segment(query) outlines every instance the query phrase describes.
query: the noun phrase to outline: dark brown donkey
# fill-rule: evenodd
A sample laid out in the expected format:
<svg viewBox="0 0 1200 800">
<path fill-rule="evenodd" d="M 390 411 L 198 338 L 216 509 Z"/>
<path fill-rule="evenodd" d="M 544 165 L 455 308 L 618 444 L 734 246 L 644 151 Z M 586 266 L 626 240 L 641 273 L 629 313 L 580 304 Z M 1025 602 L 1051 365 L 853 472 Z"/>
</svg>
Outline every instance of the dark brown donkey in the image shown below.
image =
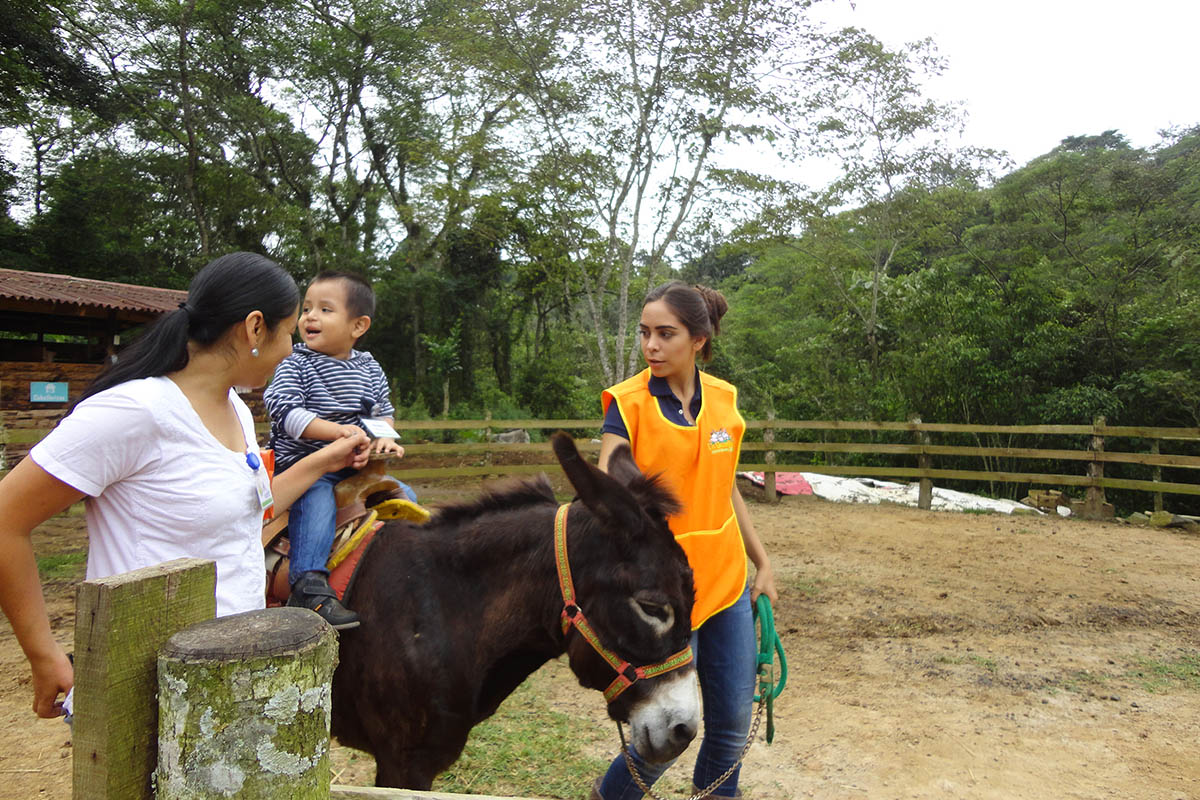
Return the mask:
<svg viewBox="0 0 1200 800">
<path fill-rule="evenodd" d="M 558 504 L 544 475 L 468 504 L 442 509 L 423 527 L 392 521 L 379 532 L 354 581 L 352 605 L 362 618 L 362 628 L 341 633 L 340 662 L 333 681 L 333 733 L 343 743 L 375 754 L 377 785 L 424 790 L 458 758 L 472 727 L 495 712 L 502 700 L 543 663 L 566 652 L 577 679 L 585 687 L 602 690 L 614 683 L 615 670 L 574 626 L 564 633 L 562 596 L 556 568 L 554 532 Z M 637 470 L 626 446 L 616 450 L 606 475 L 582 459 L 568 435 L 556 434 L 552 445 L 577 495 L 567 512 L 566 538 L 576 600 L 604 648 L 636 667 L 662 663 L 688 647 L 694 588 L 686 557 L 668 529 L 665 517 L 677 507 L 669 493 Z M 610 717 L 629 724 L 632 742 L 642 756 L 661 762 L 679 755 L 696 734 L 699 718 L 697 683 L 692 663 L 636 682 L 608 704 Z"/>
</svg>

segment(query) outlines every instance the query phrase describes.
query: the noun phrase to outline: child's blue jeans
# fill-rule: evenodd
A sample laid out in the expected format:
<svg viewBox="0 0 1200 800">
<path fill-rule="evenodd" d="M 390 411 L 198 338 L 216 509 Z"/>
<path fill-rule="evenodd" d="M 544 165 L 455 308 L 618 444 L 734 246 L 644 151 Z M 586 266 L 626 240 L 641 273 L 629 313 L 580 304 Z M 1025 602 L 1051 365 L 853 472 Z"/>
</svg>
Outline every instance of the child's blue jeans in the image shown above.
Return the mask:
<svg viewBox="0 0 1200 800">
<path fill-rule="evenodd" d="M 733 605 L 708 619 L 692 635 L 691 641 L 702 695 L 704 731 L 693 774 L 693 784 L 703 790 L 737 761 L 745 744 L 751 722 L 756 678 L 757 652 L 752 608 L 748 588 Z M 611 764 L 601 783 L 600 793 L 604 800 L 636 800 L 644 795 L 633 781 L 623 755 L 618 755 Z M 639 773 L 647 785 L 653 784 L 671 764 L 648 765 L 630 747 Z M 740 766 L 713 793 L 713 797 L 736 797 Z"/>
<path fill-rule="evenodd" d="M 293 503 L 289 511 L 288 529 L 289 543 L 289 584 L 294 584 L 306 571 L 328 572 L 326 565 L 336 533 L 336 502 L 333 487 L 340 481 L 355 474 L 357 470 L 349 467 L 335 472 L 326 473 L 314 482 L 310 488 Z M 401 482 L 400 487 L 411 502 L 416 502 L 416 494 L 409 486 Z"/>
</svg>

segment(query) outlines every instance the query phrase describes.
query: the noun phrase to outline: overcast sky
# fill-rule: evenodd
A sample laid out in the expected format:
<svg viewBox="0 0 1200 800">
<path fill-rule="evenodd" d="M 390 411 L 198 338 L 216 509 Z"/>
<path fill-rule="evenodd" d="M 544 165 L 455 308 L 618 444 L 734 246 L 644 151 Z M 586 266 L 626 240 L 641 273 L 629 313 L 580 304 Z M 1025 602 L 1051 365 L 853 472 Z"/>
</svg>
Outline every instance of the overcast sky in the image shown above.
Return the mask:
<svg viewBox="0 0 1200 800">
<path fill-rule="evenodd" d="M 862 27 L 890 46 L 930 36 L 949 61 L 949 69 L 930 89 L 938 99 L 965 101 L 969 117 L 963 144 L 1007 150 L 1017 166 L 1055 147 L 1064 137 L 1117 129 L 1136 146 L 1149 146 L 1160 140 L 1156 132 L 1171 125 L 1200 125 L 1200 73 L 1197 69 L 1197 41 L 1200 36 L 1200 3 L 1195 0 L 1005 0 L 991 3 L 978 0 L 853 0 L 827 0 L 814 10 L 826 21 Z"/>
</svg>

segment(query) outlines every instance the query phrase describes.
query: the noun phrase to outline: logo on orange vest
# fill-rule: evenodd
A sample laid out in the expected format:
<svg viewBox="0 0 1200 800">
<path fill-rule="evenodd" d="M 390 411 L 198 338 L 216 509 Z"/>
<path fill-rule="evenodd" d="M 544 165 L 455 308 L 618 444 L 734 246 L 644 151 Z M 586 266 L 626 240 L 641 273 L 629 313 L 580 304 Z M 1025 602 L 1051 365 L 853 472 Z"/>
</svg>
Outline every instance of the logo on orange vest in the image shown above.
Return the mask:
<svg viewBox="0 0 1200 800">
<path fill-rule="evenodd" d="M 722 428 L 713 431 L 710 435 L 709 442 L 710 453 L 713 454 L 724 452 L 730 452 L 734 449 L 731 437 L 726 429 Z"/>
</svg>

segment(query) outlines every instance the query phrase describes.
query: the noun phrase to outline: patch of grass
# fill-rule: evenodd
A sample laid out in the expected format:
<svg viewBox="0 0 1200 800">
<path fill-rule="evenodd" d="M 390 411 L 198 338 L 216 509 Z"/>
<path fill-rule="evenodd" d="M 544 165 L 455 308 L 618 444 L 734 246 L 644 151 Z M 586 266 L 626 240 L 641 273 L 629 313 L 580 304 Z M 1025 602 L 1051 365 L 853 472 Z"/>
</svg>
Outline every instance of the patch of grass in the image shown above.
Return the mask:
<svg viewBox="0 0 1200 800">
<path fill-rule="evenodd" d="M 1065 690 L 1077 693 L 1083 692 L 1087 686 L 1102 686 L 1108 681 L 1105 675 L 1087 670 L 1077 670 L 1067 675 L 1058 682 L 1059 686 Z"/>
<path fill-rule="evenodd" d="M 998 668 L 997 663 L 994 659 L 976 655 L 972 655 L 968 657 L 970 661 L 979 667 L 991 673 L 996 673 Z"/>
<path fill-rule="evenodd" d="M 1177 658 L 1168 660 L 1137 658 L 1137 667 L 1126 674 L 1130 677 L 1137 679 L 1143 688 L 1152 693 L 1162 692 L 1178 688 L 1200 692 L 1200 652 L 1185 653 Z"/>
<path fill-rule="evenodd" d="M 813 597 L 821 593 L 823 586 L 827 583 L 826 579 L 803 576 L 795 576 L 789 578 L 784 581 L 784 589 L 790 594 L 799 594 L 805 597 Z"/>
<path fill-rule="evenodd" d="M 962 509 L 961 513 L 977 515 L 989 515 L 997 513 L 994 509 L 984 508 L 968 508 Z"/>
<path fill-rule="evenodd" d="M 935 663 L 950 665 L 961 665 L 970 663 L 991 673 L 996 673 L 998 669 L 997 663 L 994 659 L 972 654 L 962 656 L 942 654 L 935 658 Z"/>
<path fill-rule="evenodd" d="M 80 550 L 39 557 L 36 562 L 42 581 L 59 581 L 70 580 L 83 576 L 83 566 L 86 562 L 87 550 Z"/>
<path fill-rule="evenodd" d="M 435 781 L 433 790 L 443 792 L 572 799 L 586 796 L 593 781 L 607 769 L 609 761 L 583 754 L 583 745 L 609 740 L 610 734 L 600 731 L 588 721 L 550 709 L 545 693 L 537 691 L 538 676 L 534 675 L 511 695 L 492 718 L 475 727 L 459 760 Z M 612 730 L 613 752 L 617 749 L 615 734 Z"/>
</svg>

